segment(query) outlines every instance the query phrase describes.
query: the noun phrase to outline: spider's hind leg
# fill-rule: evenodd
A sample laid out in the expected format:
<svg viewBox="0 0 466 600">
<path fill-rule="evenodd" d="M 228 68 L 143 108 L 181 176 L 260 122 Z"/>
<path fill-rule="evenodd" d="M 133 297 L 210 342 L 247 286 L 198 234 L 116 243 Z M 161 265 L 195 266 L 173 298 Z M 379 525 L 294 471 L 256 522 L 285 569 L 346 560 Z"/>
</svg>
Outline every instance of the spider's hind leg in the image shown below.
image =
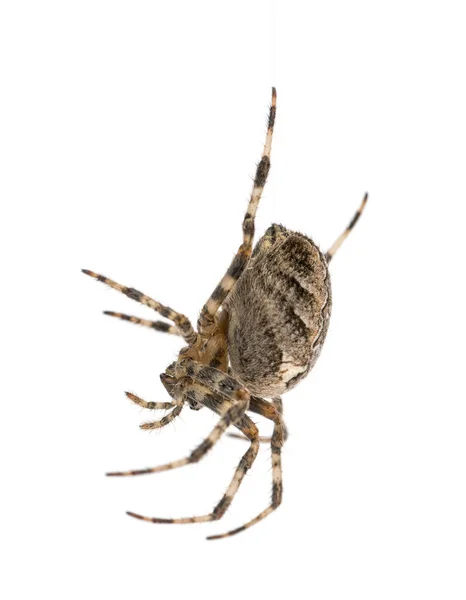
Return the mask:
<svg viewBox="0 0 466 600">
<path fill-rule="evenodd" d="M 337 239 L 330 248 L 325 254 L 326 260 L 328 264 L 337 251 L 348 236 L 356 224 L 360 217 L 364 209 L 368 199 L 368 193 L 366 193 L 363 198 L 362 202 L 349 224 L 344 231 Z"/>
<path fill-rule="evenodd" d="M 276 110 L 276 90 L 272 87 L 272 100 L 269 113 L 268 124 L 266 139 L 261 159 L 257 166 L 252 190 L 247 210 L 243 220 L 243 241 L 227 271 L 202 309 L 198 322 L 198 329 L 200 333 L 208 333 L 214 322 L 214 318 L 219 308 L 243 272 L 251 256 L 255 227 L 254 223 L 258 206 L 266 181 L 270 167 L 270 159 L 272 139 Z"/>
</svg>

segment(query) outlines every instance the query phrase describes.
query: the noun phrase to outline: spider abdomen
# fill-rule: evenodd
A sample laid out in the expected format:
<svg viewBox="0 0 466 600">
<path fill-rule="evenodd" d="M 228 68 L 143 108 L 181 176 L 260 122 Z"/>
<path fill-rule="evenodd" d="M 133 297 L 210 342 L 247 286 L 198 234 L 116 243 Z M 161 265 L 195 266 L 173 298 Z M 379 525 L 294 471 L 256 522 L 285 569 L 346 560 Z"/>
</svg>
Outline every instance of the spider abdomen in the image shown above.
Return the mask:
<svg viewBox="0 0 466 600">
<path fill-rule="evenodd" d="M 269 397 L 279 396 L 296 385 L 311 369 L 318 357 L 327 332 L 331 308 L 331 285 L 326 260 L 314 242 L 302 234 L 290 231 L 279 225 L 272 225 L 258 243 L 251 260 L 225 304 L 225 308 L 229 315 L 228 340 L 229 355 L 232 374 L 254 394 Z"/>
</svg>

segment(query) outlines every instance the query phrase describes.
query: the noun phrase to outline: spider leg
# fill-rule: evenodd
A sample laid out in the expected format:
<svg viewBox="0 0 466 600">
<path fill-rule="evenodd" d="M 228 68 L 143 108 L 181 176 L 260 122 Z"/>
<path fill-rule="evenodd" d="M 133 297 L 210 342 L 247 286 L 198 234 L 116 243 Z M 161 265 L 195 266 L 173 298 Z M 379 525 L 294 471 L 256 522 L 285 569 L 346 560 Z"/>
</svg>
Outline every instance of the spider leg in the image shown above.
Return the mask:
<svg viewBox="0 0 466 600">
<path fill-rule="evenodd" d="M 233 432 L 229 432 L 231 433 L 227 433 L 227 437 L 228 437 L 240 440 L 246 442 L 248 441 L 247 437 L 241 434 Z M 259 436 L 259 442 L 265 444 L 270 443 L 272 438 L 270 437 L 272 436 Z"/>
<path fill-rule="evenodd" d="M 207 394 L 207 398 L 212 401 L 211 396 L 217 398 L 223 396 L 225 401 L 220 400 L 219 411 L 223 411 L 220 419 L 205 440 L 186 457 L 159 466 L 135 470 L 107 473 L 108 476 L 132 476 L 160 472 L 174 469 L 189 464 L 195 463 L 202 459 L 207 452 L 214 446 L 230 425 L 235 423 L 241 419 L 248 408 L 250 399 L 249 392 L 232 378 L 212 367 L 205 367 L 189 359 L 182 362 L 187 363 L 188 367 L 192 364 L 200 377 L 192 377 L 215 394 Z M 213 377 L 219 373 L 224 376 L 214 381 Z M 188 386 L 185 392 L 185 398 L 189 395 L 190 387 Z"/>
<path fill-rule="evenodd" d="M 155 329 L 155 330 L 168 333 L 174 335 L 180 335 L 179 331 L 175 326 L 170 324 L 163 321 L 154 321 L 140 318 L 117 312 L 109 311 L 103 311 L 105 315 L 115 317 L 136 324 Z"/>
<path fill-rule="evenodd" d="M 174 409 L 160 420 L 140 424 L 140 428 L 146 430 L 158 429 L 167 425 L 175 419 L 180 414 L 183 407 L 183 401 L 167 402 L 148 402 L 129 392 L 125 392 L 126 396 L 137 405 L 150 410 L 163 410 Z"/>
<path fill-rule="evenodd" d="M 283 418 L 275 406 L 260 398 L 253 396 L 250 402 L 249 410 L 274 421 L 274 428 L 271 441 L 272 461 L 272 497 L 271 504 L 263 511 L 253 519 L 240 527 L 222 534 L 210 536 L 206 539 L 218 539 L 234 535 L 248 528 L 262 520 L 275 510 L 281 504 L 283 487 L 282 482 L 281 448 L 285 440 L 285 430 Z"/>
<path fill-rule="evenodd" d="M 178 416 L 179 416 L 183 408 L 182 404 L 175 406 L 172 411 L 162 418 L 162 419 L 150 422 L 145 422 L 140 424 L 140 428 L 144 430 L 150 430 L 159 429 L 164 427 L 174 420 Z"/>
<path fill-rule="evenodd" d="M 249 403 L 250 395 L 246 388 L 230 375 L 214 367 L 197 362 L 190 358 L 184 358 L 177 364 L 175 372 L 177 377 L 186 376 L 200 383 L 221 396 L 225 399 L 235 402 L 239 400 L 241 401 L 247 398 Z"/>
<path fill-rule="evenodd" d="M 164 402 L 148 402 L 133 394 L 129 392 L 125 392 L 126 396 L 133 402 L 138 405 L 144 408 L 151 410 L 165 410 L 173 408 L 180 403 Z"/>
<path fill-rule="evenodd" d="M 344 231 L 337 239 L 326 253 L 325 257 L 328 264 L 347 237 L 352 229 L 353 229 L 364 209 L 368 199 L 368 193 L 366 193 L 363 198 L 362 202 L 346 229 Z"/>
<path fill-rule="evenodd" d="M 272 402 L 275 407 L 280 414 L 283 415 L 283 404 L 282 399 L 279 397 L 272 400 Z M 236 433 L 227 433 L 227 436 L 232 438 L 239 439 L 243 441 L 247 441 L 247 438 L 240 434 Z M 271 443 L 272 439 L 272 436 L 260 436 L 259 439 L 261 443 Z M 288 437 L 288 430 L 283 422 L 284 437 L 284 441 L 286 441 Z"/>
<path fill-rule="evenodd" d="M 201 334 L 208 332 L 213 325 L 215 315 L 224 300 L 232 289 L 247 265 L 252 252 L 252 245 L 255 231 L 254 222 L 257 209 L 270 167 L 270 160 L 272 137 L 276 111 L 276 90 L 272 87 L 272 99 L 269 113 L 267 134 L 262 156 L 257 166 L 252 190 L 247 210 L 243 220 L 243 241 L 226 273 L 217 286 L 201 311 L 198 323 L 198 329 Z"/>
<path fill-rule="evenodd" d="M 225 493 L 211 512 L 205 515 L 189 517 L 166 519 L 168 518 L 148 517 L 136 513 L 130 512 L 126 513 L 135 518 L 146 521 L 156 523 L 179 524 L 207 522 L 220 519 L 224 514 L 230 505 L 239 488 L 242 481 L 256 458 L 259 448 L 259 441 L 258 430 L 250 418 L 245 415 L 234 425 L 244 433 L 250 441 L 250 446 L 239 462 L 232 479 Z"/>
<path fill-rule="evenodd" d="M 166 318 L 174 322 L 180 333 L 187 343 L 191 345 L 195 343 L 198 338 L 197 334 L 194 330 L 188 318 L 184 315 L 175 311 L 168 307 L 163 305 L 135 289 L 124 286 L 100 274 L 95 273 L 89 270 L 82 269 L 83 273 L 100 281 L 112 288 L 124 294 L 130 298 L 145 305 L 159 313 Z"/>
</svg>

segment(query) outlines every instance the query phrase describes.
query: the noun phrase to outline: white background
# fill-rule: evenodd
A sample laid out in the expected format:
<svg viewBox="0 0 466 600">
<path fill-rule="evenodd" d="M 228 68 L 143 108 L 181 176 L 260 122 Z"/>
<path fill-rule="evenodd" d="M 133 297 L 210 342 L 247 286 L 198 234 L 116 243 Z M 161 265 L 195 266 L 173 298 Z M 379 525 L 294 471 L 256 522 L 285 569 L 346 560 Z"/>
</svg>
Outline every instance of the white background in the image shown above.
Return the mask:
<svg viewBox="0 0 466 600">
<path fill-rule="evenodd" d="M 32 2 L 4 1 L 0 8 L 2 355 L 1 448 L 2 463 L 1 528 L 3 598 L 264 598 L 361 599 L 466 598 L 466 535 L 464 341 L 464 256 L 466 125 L 464 5 L 461 1 L 322 2 L 124 2 L 118 1 Z M 371 193 L 366 212 L 332 263 L 334 310 L 325 349 L 311 376 L 284 399 L 290 438 L 284 451 L 284 503 L 274 515 L 248 531 L 225 541 L 207 542 L 203 537 L 238 526 L 267 506 L 271 487 L 269 452 L 265 447 L 223 521 L 201 525 L 154 525 L 129 519 L 126 509 L 163 518 L 207 513 L 222 495 L 245 446 L 224 438 L 201 464 L 173 472 L 133 479 L 105 479 L 104 471 L 156 465 L 186 455 L 216 423 L 211 413 L 185 410 L 175 424 L 156 434 L 139 431 L 138 424 L 151 417 L 125 399 L 124 389 L 158 402 L 167 398 L 158 376 L 178 353 L 179 340 L 102 316 L 103 308 L 151 317 L 152 312 L 79 273 L 85 267 L 134 286 L 194 318 L 228 265 L 241 240 L 241 223 L 263 142 L 271 85 L 277 85 L 278 101 L 271 173 L 256 222 L 259 236 L 272 221 L 307 233 L 326 249 L 347 224 L 366 190 Z"/>
</svg>

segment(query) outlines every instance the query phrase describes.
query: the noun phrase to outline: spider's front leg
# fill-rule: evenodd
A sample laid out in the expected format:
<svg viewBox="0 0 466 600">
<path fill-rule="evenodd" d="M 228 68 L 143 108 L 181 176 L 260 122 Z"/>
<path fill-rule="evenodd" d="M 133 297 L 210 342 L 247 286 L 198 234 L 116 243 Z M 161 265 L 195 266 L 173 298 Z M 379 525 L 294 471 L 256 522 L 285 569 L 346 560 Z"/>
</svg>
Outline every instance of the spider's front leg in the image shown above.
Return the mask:
<svg viewBox="0 0 466 600">
<path fill-rule="evenodd" d="M 249 392 L 240 384 L 230 376 L 217 369 L 197 363 L 191 359 L 184 359 L 178 364 L 177 375 L 184 375 L 193 382 L 186 387 L 186 398 L 191 393 L 195 392 L 194 400 L 222 415 L 220 420 L 206 439 L 186 458 L 149 469 L 115 473 L 109 473 L 109 475 L 136 475 L 157 472 L 171 469 L 199 461 L 218 440 L 230 425 L 234 424 L 250 441 L 250 446 L 240 461 L 226 492 L 211 512 L 205 515 L 177 518 L 170 518 L 148 517 L 129 511 L 128 515 L 138 519 L 154 523 L 179 524 L 206 522 L 220 519 L 229 507 L 244 477 L 256 458 L 259 448 L 259 431 L 249 417 L 244 414 L 249 407 L 250 397 Z"/>
<path fill-rule="evenodd" d="M 244 415 L 249 406 L 250 395 L 247 389 L 230 376 L 215 368 L 198 363 L 191 359 L 184 359 L 176 366 L 176 374 L 179 379 L 185 377 L 193 382 L 191 385 L 187 384 L 182 390 L 182 402 L 187 401 L 191 392 L 198 392 L 196 400 L 207 406 L 212 396 L 218 398 L 219 406 L 214 409 L 221 414 L 220 420 L 203 442 L 186 457 L 163 465 L 142 469 L 107 473 L 108 476 L 132 476 L 160 472 L 170 470 L 197 462 L 213 447 L 230 425 L 237 423 Z"/>
<path fill-rule="evenodd" d="M 148 430 L 163 428 L 175 419 L 180 414 L 183 407 L 183 401 L 173 402 L 149 402 L 129 392 L 125 392 L 126 396 L 134 403 L 143 408 L 150 410 L 168 410 L 172 409 L 170 413 L 169 413 L 161 419 L 156 421 L 146 422 L 140 425 L 141 429 Z"/>
</svg>

